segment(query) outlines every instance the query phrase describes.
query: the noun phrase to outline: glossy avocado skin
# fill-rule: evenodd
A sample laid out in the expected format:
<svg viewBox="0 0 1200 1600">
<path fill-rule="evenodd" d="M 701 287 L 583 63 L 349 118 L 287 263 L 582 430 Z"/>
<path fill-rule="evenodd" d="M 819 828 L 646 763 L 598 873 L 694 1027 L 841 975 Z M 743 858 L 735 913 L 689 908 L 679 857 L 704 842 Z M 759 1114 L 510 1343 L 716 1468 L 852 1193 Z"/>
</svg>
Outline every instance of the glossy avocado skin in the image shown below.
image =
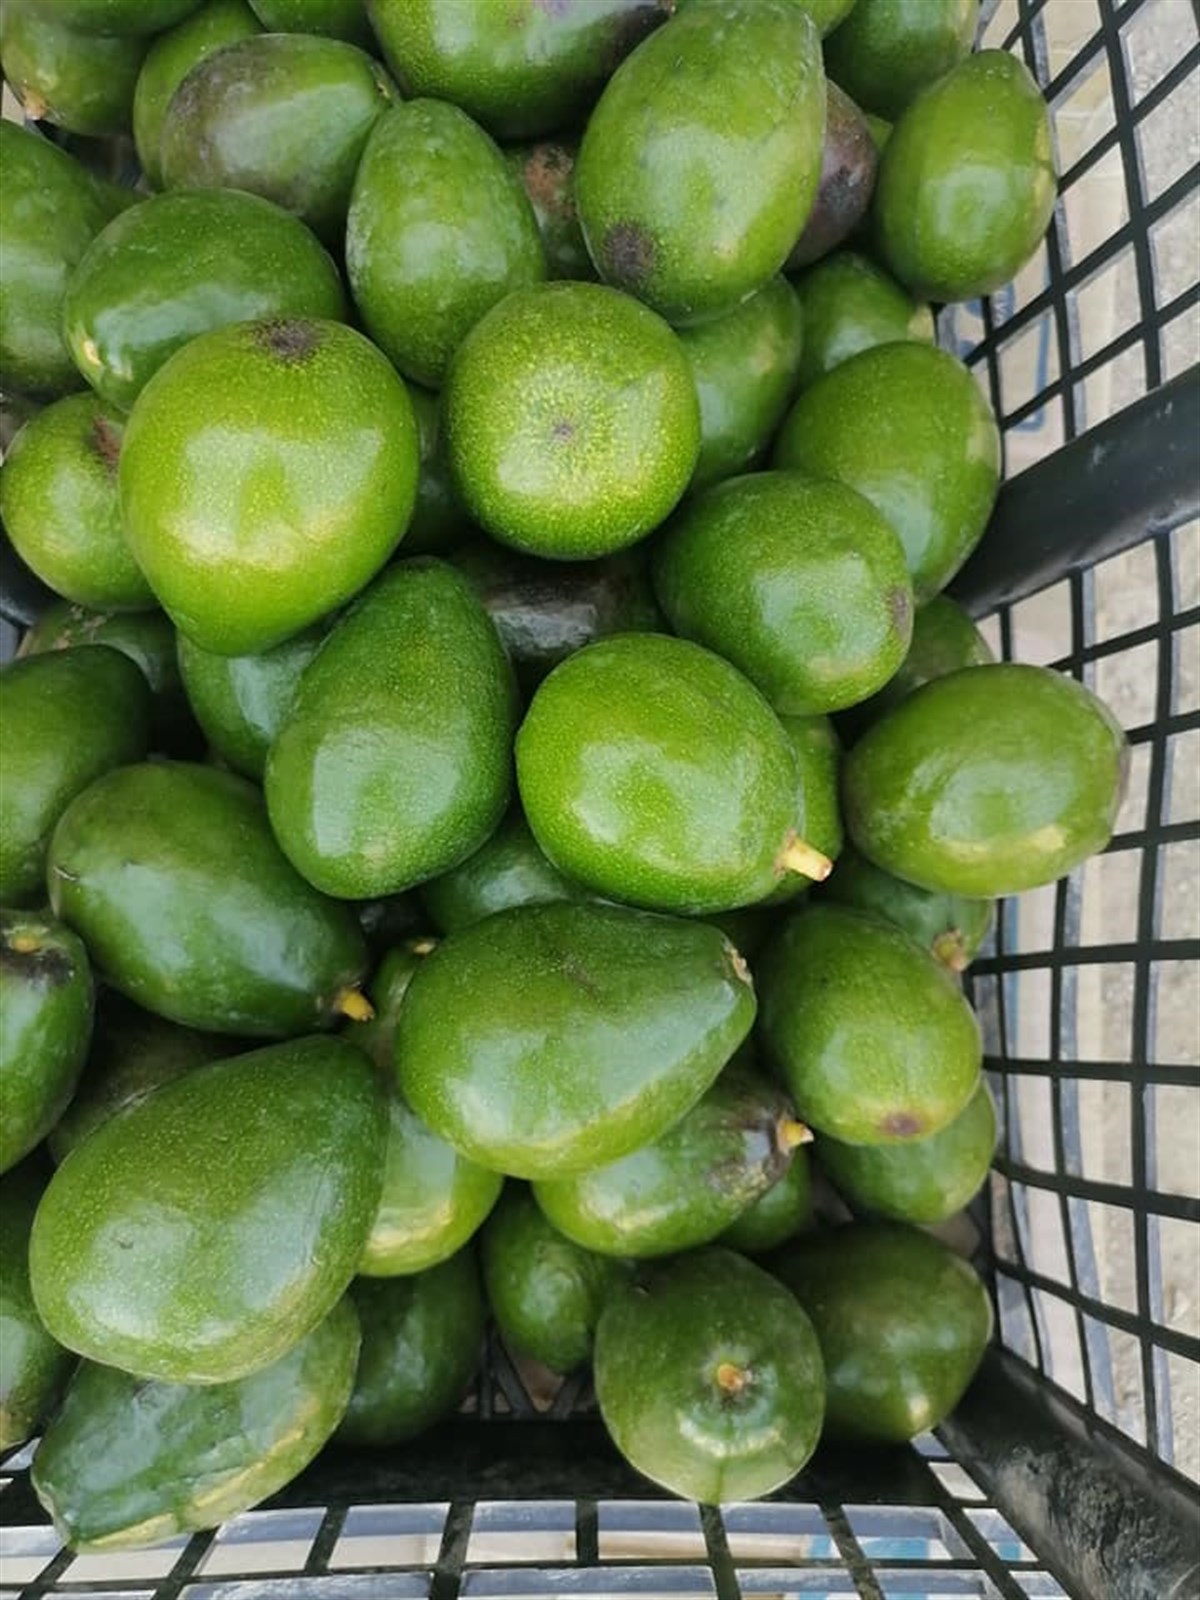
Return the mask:
<svg viewBox="0 0 1200 1600">
<path fill-rule="evenodd" d="M 802 811 L 796 822 L 796 833 L 835 863 L 843 848 L 843 830 L 839 806 L 838 778 L 841 760 L 841 744 L 830 720 L 822 716 L 797 717 L 783 716 L 780 721 L 792 746 L 801 783 Z"/>
<path fill-rule="evenodd" d="M 980 898 L 1008 894 L 1052 882 L 1109 843 L 1124 787 L 1129 750 L 1120 726 L 1105 704 L 1078 682 L 1045 668 L 1014 662 L 967 668 L 925 684 L 871 728 L 849 754 L 844 767 L 843 800 L 847 828 L 856 845 L 874 864 L 923 888 Z"/>
<path fill-rule="evenodd" d="M 0 19 L 0 59 L 5 77 L 30 119 L 52 123 L 78 135 L 113 136 L 130 132 L 135 85 L 147 47 L 146 39 L 79 33 L 65 26 L 34 0 L 9 0 Z"/>
<path fill-rule="evenodd" d="M 580 1171 L 623 1155 L 659 1136 L 699 1099 L 751 1028 L 755 997 L 743 962 L 717 928 L 611 906 L 559 903 L 510 909 L 449 937 L 425 962 L 413 979 L 396 1034 L 396 1068 L 401 1089 L 413 1110 L 460 1151 L 481 1164 L 513 1176 L 535 1178 Z"/>
<path fill-rule="evenodd" d="M 817 263 L 794 280 L 803 319 L 803 345 L 799 366 L 799 385 L 805 388 L 850 357 L 874 346 L 906 340 L 933 345 L 935 329 L 930 308 L 914 299 L 867 256 L 843 249 Z"/>
<path fill-rule="evenodd" d="M 824 46 L 827 73 L 865 110 L 894 121 L 921 90 L 955 66 L 971 49 L 979 14 L 979 0 L 858 0 Z"/>
<path fill-rule="evenodd" d="M 363 0 L 253 0 L 252 8 L 266 30 L 271 32 L 310 33 L 342 39 L 369 49 L 375 47 L 374 38 L 367 20 Z"/>
<path fill-rule="evenodd" d="M 61 25 L 86 35 L 119 36 L 129 34 L 155 34 L 172 27 L 195 10 L 200 0 L 42 0 L 42 10 L 56 19 Z"/>
<path fill-rule="evenodd" d="M 812 1215 L 811 1173 L 807 1149 L 801 1147 L 794 1151 L 790 1166 L 767 1190 L 753 1201 L 715 1241 L 733 1250 L 751 1255 L 764 1254 L 780 1246 L 810 1224 Z"/>
<path fill-rule="evenodd" d="M 787 0 L 729 0 L 728 5 L 688 5 L 616 69 L 586 127 L 576 168 L 576 196 L 588 249 L 604 281 L 643 300 L 673 323 L 685 324 L 730 310 L 779 271 L 805 223 L 817 191 L 824 133 L 825 89 L 818 32 L 802 8 Z"/>
<path fill-rule="evenodd" d="M 826 1364 L 826 1430 L 832 1438 L 901 1444 L 940 1423 L 959 1401 L 980 1362 L 992 1330 L 992 1310 L 986 1290 L 970 1266 L 928 1234 L 896 1224 L 855 1223 L 798 1241 L 772 1265 L 812 1319 Z"/>
<path fill-rule="evenodd" d="M 29 1285 L 28 1254 L 30 1230 L 46 1177 L 36 1157 L 6 1173 L 0 1183 L 0 1449 L 7 1450 L 31 1437 L 53 1406 L 74 1365 L 74 1358 L 48 1335 L 37 1313 Z"/>
<path fill-rule="evenodd" d="M 873 720 L 927 682 L 965 667 L 989 664 L 995 659 L 991 648 L 971 619 L 953 599 L 944 594 L 935 596 L 917 609 L 914 618 L 912 639 L 906 659 L 884 688 L 855 711 L 866 719 Z"/>
<path fill-rule="evenodd" d="M 804 909 L 785 923 L 757 967 L 762 999 L 760 1037 L 768 1058 L 790 1089 L 800 1117 L 815 1130 L 854 1144 L 898 1144 L 939 1131 L 963 1109 L 978 1084 L 981 1061 L 979 1026 L 954 977 L 903 931 L 875 916 L 830 904 Z"/>
<path fill-rule="evenodd" d="M 266 1038 L 293 1035 L 330 1025 L 342 993 L 361 977 L 366 961 L 365 944 L 353 912 L 322 897 L 296 873 L 277 848 L 257 789 L 234 774 L 192 764 L 163 762 L 125 767 L 94 784 L 69 807 L 53 838 L 48 869 L 49 896 L 56 913 L 82 934 L 99 969 L 113 986 L 138 1004 L 184 1026 Z"/>
<path fill-rule="evenodd" d="M 289 713 L 302 675 L 326 636 L 324 626 L 314 626 L 257 655 L 225 656 L 206 651 L 179 634 L 177 648 L 179 670 L 190 705 L 213 750 L 235 771 L 261 783 L 269 749 Z"/>
<path fill-rule="evenodd" d="M 239 1380 L 202 1386 L 146 1380 L 88 1361 L 81 1364 L 35 1455 L 30 1474 L 38 1497 L 74 1550 L 115 1550 L 147 1547 L 191 1531 L 212 1528 L 260 1503 L 293 1479 L 318 1453 L 342 1418 L 352 1390 L 360 1343 L 358 1319 L 350 1300 L 344 1297 L 313 1330 L 268 1367 Z"/>
<path fill-rule="evenodd" d="M 975 957 L 992 923 L 995 903 L 987 899 L 971 899 L 958 895 L 921 889 L 875 866 L 852 846 L 845 851 L 823 890 L 823 898 L 886 918 L 919 942 L 929 953 L 953 971 L 963 971 Z"/>
<path fill-rule="evenodd" d="M 808 1461 L 821 1434 L 825 1385 L 816 1334 L 794 1299 L 763 1270 L 730 1251 L 711 1247 L 688 1254 L 613 1293 L 601 1315 L 596 1335 L 595 1387 L 602 1416 L 618 1448 L 641 1473 L 677 1495 L 714 1505 L 761 1496 L 789 1481 Z"/>
<path fill-rule="evenodd" d="M 142 1377 L 189 1384 L 226 1383 L 266 1368 L 327 1316 L 351 1281 L 377 1203 L 385 1135 L 384 1097 L 368 1062 L 345 1041 L 311 1036 L 209 1064 L 170 1083 L 127 1112 L 100 1125 L 59 1167 L 39 1207 L 31 1241 L 30 1270 L 35 1302 L 51 1334 L 89 1359 Z"/>
<path fill-rule="evenodd" d="M 579 146 L 575 140 L 556 139 L 508 147 L 504 151 L 506 161 L 519 179 L 530 203 L 541 237 L 546 259 L 546 277 L 551 280 L 595 281 L 597 275 L 583 237 L 574 190 L 574 169 Z"/>
<path fill-rule="evenodd" d="M 593 898 L 588 892 L 556 870 L 540 850 L 518 808 L 511 811 L 480 849 L 455 868 L 423 885 L 420 897 L 432 920 L 442 933 L 448 934 L 473 925 L 485 917 L 514 906 Z"/>
<path fill-rule="evenodd" d="M 825 142 L 818 191 L 809 217 L 784 266 L 791 273 L 827 255 L 853 233 L 865 217 L 875 188 L 879 156 L 874 139 L 864 114 L 836 83 L 828 82 Z"/>
<path fill-rule="evenodd" d="M 418 429 L 420 466 L 416 501 L 405 537 L 405 555 L 447 554 L 473 534 L 451 484 L 438 396 L 414 385 L 409 385 L 409 395 Z"/>
</svg>

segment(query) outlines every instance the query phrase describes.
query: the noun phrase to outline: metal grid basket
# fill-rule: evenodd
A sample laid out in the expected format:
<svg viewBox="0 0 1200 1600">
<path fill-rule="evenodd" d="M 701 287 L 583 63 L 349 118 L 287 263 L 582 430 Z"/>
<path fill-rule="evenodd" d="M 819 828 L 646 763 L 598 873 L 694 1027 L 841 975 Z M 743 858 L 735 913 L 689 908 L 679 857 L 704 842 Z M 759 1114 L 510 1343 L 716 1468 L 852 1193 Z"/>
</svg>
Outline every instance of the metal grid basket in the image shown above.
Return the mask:
<svg viewBox="0 0 1200 1600">
<path fill-rule="evenodd" d="M 578 1378 L 549 1395 L 532 1394 L 499 1345 L 491 1344 L 471 1413 L 401 1451 L 359 1457 L 328 1452 L 270 1506 L 153 1552 L 77 1557 L 61 1547 L 28 1486 L 28 1447 L 0 1464 L 0 1598 L 94 1594 L 117 1600 L 384 1600 L 544 1596 L 796 1597 L 1189 1600 L 1200 1594 L 1200 1519 L 1193 1482 L 1200 1474 L 1200 1204 L 1194 1195 L 1200 1155 L 1200 472 L 1200 17 L 1196 0 L 992 0 L 984 5 L 980 43 L 1019 51 L 1044 87 L 1054 122 L 1062 190 L 1048 240 L 1012 286 L 984 303 L 947 309 L 939 333 L 985 383 L 1005 434 L 1007 480 L 985 546 L 954 587 L 1004 655 L 1054 665 L 1085 680 L 1113 705 L 1133 743 L 1132 780 L 1111 849 L 1057 885 L 1005 903 L 992 941 L 970 975 L 1003 1131 L 989 1190 L 972 1211 L 998 1310 L 998 1345 L 954 1418 L 910 1449 L 821 1454 L 801 1478 L 765 1503 L 710 1508 L 661 1499 L 613 1454 Z"/>
</svg>

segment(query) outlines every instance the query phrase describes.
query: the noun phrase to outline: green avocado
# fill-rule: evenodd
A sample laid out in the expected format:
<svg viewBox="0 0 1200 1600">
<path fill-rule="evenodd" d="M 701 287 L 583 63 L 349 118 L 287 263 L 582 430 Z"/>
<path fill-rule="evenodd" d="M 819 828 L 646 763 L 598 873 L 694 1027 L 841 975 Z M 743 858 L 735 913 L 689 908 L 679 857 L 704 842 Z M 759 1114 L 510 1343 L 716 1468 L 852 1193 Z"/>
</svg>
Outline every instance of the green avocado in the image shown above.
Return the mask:
<svg viewBox="0 0 1200 1600">
<path fill-rule="evenodd" d="M 405 537 L 405 555 L 447 554 L 474 532 L 466 522 L 466 515 L 452 488 L 442 428 L 439 396 L 410 384 L 409 395 L 418 429 L 420 462 L 416 502 Z"/>
<path fill-rule="evenodd" d="M 506 161 L 520 181 L 532 208 L 541 237 L 546 260 L 546 277 L 552 280 L 595 280 L 597 275 L 583 237 L 574 190 L 574 169 L 579 149 L 576 141 L 557 139 L 510 147 L 504 151 Z"/>
<path fill-rule="evenodd" d="M 647 307 L 598 283 L 547 283 L 516 291 L 482 318 L 460 346 L 443 392 L 447 446 L 454 485 L 475 522 L 505 544 L 550 559 L 579 560 L 605 555 L 635 543 L 661 522 L 686 489 L 699 455 L 700 409 L 686 353 L 671 329 Z"/>
<path fill-rule="evenodd" d="M 593 100 L 618 63 L 670 11 L 670 0 L 554 0 L 550 3 L 445 5 L 442 0 L 368 0 L 367 10 L 388 64 L 406 93 L 455 103 L 498 138 L 529 138 L 582 122 Z"/>
<path fill-rule="evenodd" d="M 846 758 L 842 798 L 847 828 L 857 847 L 876 865 L 923 888 L 976 898 L 1006 895 L 1053 882 L 1109 843 L 1122 797 L 1128 762 L 1128 747 L 1119 723 L 1105 704 L 1082 684 L 1047 668 L 1012 662 L 965 668 L 925 684 L 872 726 Z"/>
<path fill-rule="evenodd" d="M 828 254 L 858 229 L 867 213 L 875 188 L 879 158 L 875 140 L 864 113 L 834 82 L 828 82 L 826 128 L 819 185 L 812 210 L 785 263 L 786 271 L 796 271 Z"/>
<path fill-rule="evenodd" d="M 786 922 L 757 966 L 761 995 L 760 1037 L 771 1063 L 792 1092 L 800 1117 L 816 1131 L 855 1145 L 893 1144 L 927 1136 L 946 1126 L 962 1110 L 978 1085 L 982 1055 L 979 1025 L 954 976 L 902 930 L 876 916 L 837 905 L 825 904 L 805 909 Z"/>
<path fill-rule="evenodd" d="M 522 187 L 492 140 L 458 106 L 423 98 L 396 106 L 379 118 L 370 135 L 354 180 L 347 219 L 345 260 L 352 293 L 370 336 L 406 377 L 429 386 L 440 387 L 457 347 L 484 314 L 513 291 L 541 281 L 546 275 L 545 256 L 534 214 Z"/>
<path fill-rule="evenodd" d="M 792 1295 L 760 1268 L 728 1250 L 710 1247 L 684 1256 L 613 1292 L 601 1314 L 595 1340 L 595 1389 L 602 1417 L 617 1447 L 638 1471 L 676 1495 L 713 1505 L 756 1498 L 784 1485 L 808 1462 L 820 1436 L 825 1406 L 825 1379 L 816 1334 Z"/>
<path fill-rule="evenodd" d="M 270 747 L 291 708 L 302 675 L 325 638 L 325 629 L 317 624 L 258 655 L 228 656 L 205 651 L 181 634 L 177 641 L 178 665 L 186 695 L 197 720 L 214 751 L 233 770 L 261 783 Z"/>
<path fill-rule="evenodd" d="M 366 16 L 363 0 L 251 0 L 253 10 L 267 31 L 275 33 L 310 33 L 345 40 L 369 49 L 375 48 L 374 38 Z"/>
<path fill-rule="evenodd" d="M 99 645 L 83 646 L 13 662 L 0 669 L 0 845 L 0 905 L 16 906 L 39 902 L 44 894 L 44 870 L 50 834 L 70 801 L 103 773 L 144 756 L 149 742 L 150 692 L 142 673 L 118 651 Z"/>
<path fill-rule="evenodd" d="M 988 1293 L 969 1264 L 926 1233 L 895 1224 L 854 1223 L 796 1242 L 774 1267 L 812 1320 L 824 1356 L 826 1379 L 826 1428 L 830 1437 L 901 1444 L 937 1426 L 957 1404 L 978 1367 L 991 1334 L 992 1314 Z"/>
<path fill-rule="evenodd" d="M 51 1180 L 37 1212 L 31 1241 L 30 1273 L 36 1307 L 52 1336 L 89 1359 L 141 1377 L 191 1384 L 225 1383 L 268 1367 L 325 1318 L 345 1291 L 355 1271 L 379 1196 L 386 1124 L 383 1093 L 367 1060 L 343 1040 L 309 1036 L 208 1064 L 165 1085 L 138 1105 L 103 1123 L 69 1154 Z"/>
<path fill-rule="evenodd" d="M 0 1173 L 6 1172 L 41 1142 L 68 1106 L 85 1061 L 92 1030 L 94 994 L 92 978 L 84 945 L 72 932 L 42 914 L 0 911 L 0 1014 L 4 1022 L 0 1039 L 0 1099 L 4 1112 L 0 1127 Z"/>
<path fill-rule="evenodd" d="M 689 487 L 694 491 L 751 468 L 758 461 L 776 432 L 796 388 L 804 337 L 801 309 L 793 288 L 781 277 L 776 277 L 731 311 L 710 322 L 681 330 L 679 336 L 690 364 L 700 404 L 701 430 L 700 454 Z"/>
<path fill-rule="evenodd" d="M 868 111 L 894 121 L 923 88 L 949 71 L 970 52 L 979 17 L 979 0 L 856 0 L 846 18 L 827 40 L 823 49 L 828 75 Z"/>
<path fill-rule="evenodd" d="M 30 1230 L 45 1181 L 40 1161 L 34 1159 L 6 1173 L 0 1183 L 0 1449 L 7 1451 L 31 1437 L 51 1410 L 74 1365 L 74 1358 L 48 1335 L 36 1311 L 29 1283 L 28 1256 Z"/>
<path fill-rule="evenodd" d="M 360 1343 L 358 1317 L 346 1297 L 317 1326 L 270 1366 L 241 1379 L 202 1386 L 142 1379 L 89 1361 L 81 1365 L 35 1454 L 30 1473 L 34 1489 L 61 1535 L 75 1551 L 129 1549 L 159 1544 L 182 1533 L 212 1528 L 250 1509 L 290 1482 L 320 1451 L 343 1416 L 353 1387 Z"/>
<path fill-rule="evenodd" d="M 38 9 L 64 27 L 82 34 L 109 36 L 155 34 L 173 27 L 197 8 L 201 0 L 37 0 Z"/>
<path fill-rule="evenodd" d="M 510 796 L 513 699 L 511 675 L 495 630 L 466 579 L 450 565 L 425 556 L 392 567 L 369 588 L 331 633 L 305 673 L 268 756 L 264 785 L 270 821 L 284 853 L 311 883 L 329 895 L 360 899 L 399 892 L 454 867 L 480 847 L 498 825 Z"/>
<path fill-rule="evenodd" d="M 276 317 L 343 318 L 345 301 L 336 266 L 310 231 L 293 216 L 258 196 L 227 190 L 178 191 L 151 198 L 119 216 L 94 241 L 70 280 L 64 304 L 64 332 L 79 370 L 107 403 L 129 411 L 145 384 L 176 351 L 198 335 L 237 322 Z"/>
<path fill-rule="evenodd" d="M 691 501 L 672 519 L 657 543 L 652 569 L 657 598 L 674 631 L 720 653 L 754 683 L 777 712 L 800 717 L 822 714 L 856 704 L 883 686 L 902 664 L 911 640 L 913 601 L 904 548 L 889 522 L 863 495 L 844 485 L 785 470 L 729 478 Z"/>
<path fill-rule="evenodd" d="M 32 571 L 64 598 L 89 607 L 138 610 L 154 607 L 154 596 L 136 564 L 123 535 L 117 494 L 117 470 L 125 424 L 119 414 L 92 393 L 61 398 L 26 422 L 11 443 L 0 471 L 0 515 L 15 549 Z"/>
<path fill-rule="evenodd" d="M 374 122 L 396 97 L 395 87 L 381 67 L 365 52 L 343 41 L 303 34 L 268 33 L 237 40 L 194 65 L 167 106 L 159 144 L 162 177 L 165 188 L 223 188 L 248 190 L 296 214 L 327 242 L 340 242 L 356 170 Z"/>
<path fill-rule="evenodd" d="M 85 940 L 97 966 L 112 985 L 140 1005 L 184 1026 L 255 1037 L 285 1037 L 329 1025 L 345 1008 L 362 1008 L 355 987 L 367 962 L 364 942 L 353 912 L 317 894 L 289 865 L 272 836 L 260 795 L 252 785 L 230 773 L 192 764 L 158 762 L 124 767 L 96 782 L 68 807 L 53 835 L 47 868 L 51 905 Z"/>
<path fill-rule="evenodd" d="M 163 125 L 171 98 L 192 68 L 224 46 L 262 31 L 259 22 L 245 0 L 205 0 L 204 4 L 154 40 L 142 64 L 136 84 L 132 110 L 133 132 L 138 159 L 148 183 L 156 189 L 162 186 L 160 151 Z"/>
<path fill-rule="evenodd" d="M 775 446 L 774 465 L 840 481 L 867 497 L 900 534 L 919 603 L 941 590 L 958 571 L 981 538 L 997 493 L 1001 459 L 999 433 L 988 402 L 972 374 L 951 354 L 921 343 L 899 342 L 859 351 L 802 392 L 785 423 Z"/>
<path fill-rule="evenodd" d="M 351 1401 L 337 1435 L 340 1443 L 383 1447 L 401 1444 L 424 1431 L 457 1407 L 479 1363 L 486 1315 L 473 1253 L 466 1250 L 413 1277 L 356 1280 L 350 1291 L 362 1324 L 362 1351 Z"/>
<path fill-rule="evenodd" d="M 968 301 L 1006 285 L 1033 255 L 1050 224 L 1057 192 L 1049 114 L 1039 87 L 1023 62 L 1004 49 L 972 54 L 921 95 L 898 121 L 881 164 L 874 214 L 877 246 L 888 268 L 918 296 L 942 302 Z"/>
<path fill-rule="evenodd" d="M 29 119 L 48 122 L 80 135 L 103 136 L 127 134 L 131 129 L 133 97 L 148 40 L 136 37 L 107 37 L 73 31 L 52 15 L 44 0 L 8 0 L 0 14 L 0 60 L 5 78 Z"/>
<path fill-rule="evenodd" d="M 381 353 L 359 333 L 334 321 L 279 317 L 220 328 L 197 337 L 174 354 L 139 394 L 127 426 L 118 473 L 123 528 L 136 560 L 179 631 L 207 650 L 234 656 L 265 651 L 326 615 L 357 592 L 380 569 L 403 535 L 415 501 L 419 457 L 416 425 L 405 387 Z"/>
<path fill-rule="evenodd" d="M 513 906 L 595 898 L 584 889 L 567 878 L 549 863 L 534 839 L 519 808 L 513 808 L 481 848 L 456 867 L 421 886 L 421 899 L 432 921 L 443 934 L 453 933 L 497 912 Z"/>
<path fill-rule="evenodd" d="M 794 280 L 803 319 L 804 337 L 799 369 L 799 385 L 805 388 L 850 357 L 875 346 L 905 340 L 933 344 L 935 332 L 930 308 L 914 299 L 869 258 L 850 250 L 842 250 L 817 263 Z"/>
<path fill-rule="evenodd" d="M 852 847 L 846 849 L 824 889 L 824 898 L 882 917 L 905 931 L 954 973 L 964 971 L 976 955 L 991 925 L 995 907 L 991 899 L 973 899 L 945 892 L 924 890 L 877 867 Z"/>
<path fill-rule="evenodd" d="M 720 932 L 707 924 L 651 915 L 615 906 L 563 902 L 509 909 L 448 937 L 415 974 L 396 1032 L 396 1066 L 401 1089 L 414 1111 L 464 1155 L 511 1176 L 540 1178 L 580 1171 L 613 1160 L 660 1136 L 700 1098 L 749 1031 L 756 1010 L 753 989 L 744 962 Z"/>
<path fill-rule="evenodd" d="M 977 627 L 959 605 L 947 595 L 936 595 L 918 608 L 914 617 L 912 639 L 906 659 L 883 689 L 855 710 L 864 727 L 924 684 L 965 667 L 989 664 L 995 660 L 992 650 Z"/>
<path fill-rule="evenodd" d="M 612 76 L 586 127 L 576 167 L 576 196 L 587 246 L 604 282 L 637 296 L 673 323 L 700 321 L 732 309 L 777 274 L 802 230 L 816 197 L 822 157 L 826 98 L 818 32 L 795 0 L 728 0 L 722 5 L 690 4 L 641 44 Z"/>
<path fill-rule="evenodd" d="M 795 1150 L 789 1167 L 766 1191 L 755 1199 L 715 1241 L 733 1250 L 750 1254 L 764 1254 L 781 1245 L 810 1224 L 813 1210 L 811 1174 L 807 1150 L 802 1147 Z"/>
<path fill-rule="evenodd" d="M 511 1351 L 530 1357 L 557 1373 L 570 1373 L 590 1359 L 596 1324 L 608 1296 L 628 1275 L 632 1264 L 594 1253 L 570 1241 L 553 1228 L 525 1186 L 511 1181 L 481 1233 L 481 1258 L 488 1303 L 502 1338 Z"/>
<path fill-rule="evenodd" d="M 796 0 L 812 19 L 822 37 L 826 36 L 843 21 L 857 0 Z"/>
<path fill-rule="evenodd" d="M 939 1133 L 898 1146 L 853 1146 L 824 1137 L 817 1148 L 821 1167 L 854 1210 L 902 1222 L 930 1225 L 944 1221 L 965 1207 L 985 1183 L 996 1145 L 997 1130 L 995 1106 L 987 1082 L 982 1081 L 962 1112 Z"/>
<path fill-rule="evenodd" d="M 822 716 L 801 717 L 779 716 L 779 721 L 792 747 L 797 775 L 796 804 L 793 822 L 795 834 L 832 865 L 839 858 L 844 842 L 839 800 L 840 741 L 829 719 Z M 791 872 L 760 902 L 764 909 L 796 901 L 810 890 L 811 879 Z M 746 949 L 733 931 L 728 930 L 736 945 L 751 957 L 757 953 L 757 948 Z M 765 938 L 765 932 L 759 934 L 759 947 Z"/>
<path fill-rule="evenodd" d="M 610 1256 L 647 1258 L 681 1252 L 711 1241 L 785 1173 L 797 1145 L 809 1137 L 782 1088 L 751 1070 L 727 1069 L 685 1115 L 662 1135 L 616 1161 L 575 1174 L 538 1181 L 532 1186 L 535 1199 L 552 1226 L 584 1249 Z"/>
</svg>

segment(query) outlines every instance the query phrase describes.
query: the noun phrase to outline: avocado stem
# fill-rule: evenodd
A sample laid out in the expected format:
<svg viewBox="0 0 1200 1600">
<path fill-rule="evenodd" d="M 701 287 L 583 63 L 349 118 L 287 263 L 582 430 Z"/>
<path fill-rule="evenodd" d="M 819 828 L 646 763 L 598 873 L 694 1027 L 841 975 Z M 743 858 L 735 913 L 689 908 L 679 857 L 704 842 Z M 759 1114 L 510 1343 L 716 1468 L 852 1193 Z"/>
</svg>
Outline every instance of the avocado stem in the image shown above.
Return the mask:
<svg viewBox="0 0 1200 1600">
<path fill-rule="evenodd" d="M 335 1014 L 339 1014 L 357 1022 L 366 1022 L 372 1020 L 375 1015 L 374 1007 L 361 991 L 351 986 L 339 991 L 334 998 L 332 1009 Z"/>
<path fill-rule="evenodd" d="M 932 952 L 936 959 L 955 972 L 963 972 L 969 964 L 963 944 L 962 932 L 957 928 L 953 928 L 935 937 L 932 946 Z"/>
<path fill-rule="evenodd" d="M 424 957 L 431 953 L 437 946 L 437 940 L 430 937 L 424 937 L 412 941 L 410 947 L 413 954 Z"/>
<path fill-rule="evenodd" d="M 794 872 L 817 882 L 824 881 L 833 870 L 833 861 L 813 846 L 792 835 L 777 859 L 777 867 L 782 871 Z"/>
<path fill-rule="evenodd" d="M 40 947 L 40 940 L 33 934 L 18 934 L 9 939 L 9 945 L 12 950 L 20 954 L 28 954 L 36 952 Z"/>
<path fill-rule="evenodd" d="M 789 1151 L 813 1141 L 814 1135 L 809 1127 L 794 1117 L 780 1120 L 777 1130 L 777 1137 L 780 1148 Z"/>
<path fill-rule="evenodd" d="M 726 1394 L 736 1395 L 742 1392 L 748 1380 L 748 1375 L 745 1369 L 731 1362 L 726 1361 L 720 1363 L 717 1367 L 715 1376 L 718 1385 Z"/>
</svg>

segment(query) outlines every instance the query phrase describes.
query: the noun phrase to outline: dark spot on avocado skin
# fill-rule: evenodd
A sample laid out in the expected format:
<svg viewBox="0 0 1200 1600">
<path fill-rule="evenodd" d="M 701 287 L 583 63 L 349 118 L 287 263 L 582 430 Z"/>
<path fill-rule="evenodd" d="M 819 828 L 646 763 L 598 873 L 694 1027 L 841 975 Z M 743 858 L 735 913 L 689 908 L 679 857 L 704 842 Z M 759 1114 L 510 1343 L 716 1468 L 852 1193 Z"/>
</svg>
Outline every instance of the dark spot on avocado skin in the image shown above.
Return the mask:
<svg viewBox="0 0 1200 1600">
<path fill-rule="evenodd" d="M 915 1137 L 923 1131 L 922 1119 L 911 1114 L 902 1112 L 896 1112 L 887 1116 L 880 1124 L 880 1132 L 898 1138 Z"/>
<path fill-rule="evenodd" d="M 75 974 L 74 964 L 67 954 L 54 946 L 43 946 L 31 951 L 14 949 L 7 941 L 0 943 L 0 969 L 24 981 L 51 987 L 63 986 L 71 982 Z"/>
<path fill-rule="evenodd" d="M 299 365 L 311 358 L 318 348 L 321 341 L 319 330 L 310 322 L 293 318 L 276 318 L 259 323 L 254 330 L 254 337 L 263 349 L 285 366 Z"/>
<path fill-rule="evenodd" d="M 614 19 L 608 45 L 605 64 L 609 75 L 639 43 L 676 11 L 676 0 L 644 0 Z"/>
<path fill-rule="evenodd" d="M 555 442 L 567 442 L 575 436 L 575 426 L 570 420 L 563 418 L 556 421 L 552 428 L 551 439 Z"/>
<path fill-rule="evenodd" d="M 888 602 L 896 632 L 903 634 L 909 629 L 913 608 L 911 594 L 906 588 L 896 587 L 890 591 Z"/>
<path fill-rule="evenodd" d="M 608 276 L 623 285 L 634 288 L 642 284 L 653 270 L 656 252 L 653 239 L 641 225 L 633 222 L 620 222 L 612 226 L 606 233 L 602 247 L 602 253 Z"/>
<path fill-rule="evenodd" d="M 91 430 L 91 446 L 109 473 L 115 475 L 121 448 L 121 434 L 111 421 L 103 415 L 98 415 L 93 422 Z"/>
</svg>

